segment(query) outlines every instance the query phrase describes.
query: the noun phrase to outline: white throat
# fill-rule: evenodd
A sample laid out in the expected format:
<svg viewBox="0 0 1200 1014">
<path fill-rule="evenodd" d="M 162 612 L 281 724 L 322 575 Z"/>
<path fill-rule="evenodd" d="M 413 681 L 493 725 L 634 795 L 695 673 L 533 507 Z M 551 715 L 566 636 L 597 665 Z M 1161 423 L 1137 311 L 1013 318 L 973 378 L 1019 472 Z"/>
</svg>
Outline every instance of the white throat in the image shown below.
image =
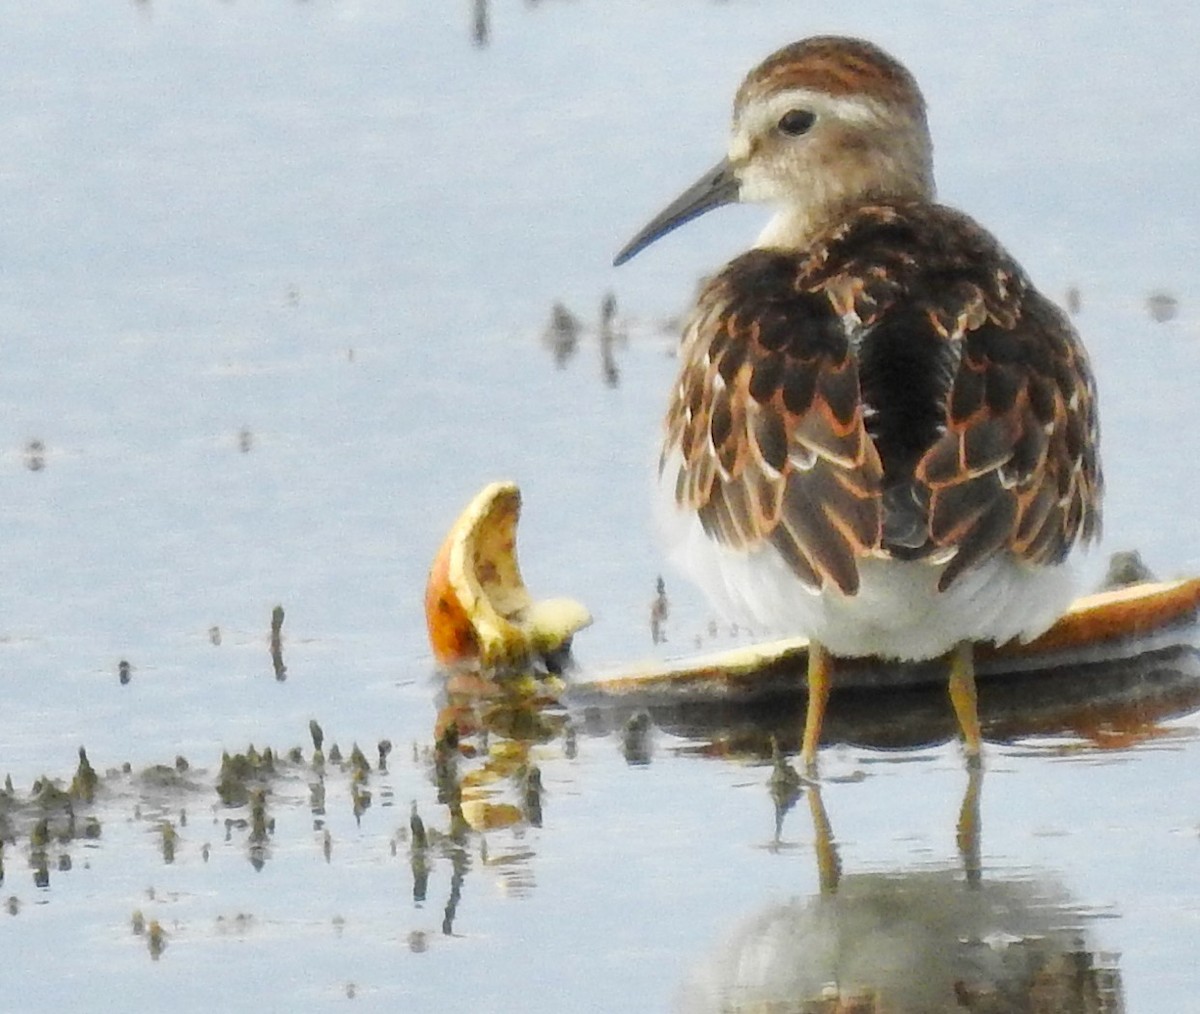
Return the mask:
<svg viewBox="0 0 1200 1014">
<path fill-rule="evenodd" d="M 814 219 L 811 207 L 791 206 L 777 209 L 755 242 L 755 248 L 768 248 L 798 250 L 806 249 L 820 230 L 822 223 Z"/>
</svg>

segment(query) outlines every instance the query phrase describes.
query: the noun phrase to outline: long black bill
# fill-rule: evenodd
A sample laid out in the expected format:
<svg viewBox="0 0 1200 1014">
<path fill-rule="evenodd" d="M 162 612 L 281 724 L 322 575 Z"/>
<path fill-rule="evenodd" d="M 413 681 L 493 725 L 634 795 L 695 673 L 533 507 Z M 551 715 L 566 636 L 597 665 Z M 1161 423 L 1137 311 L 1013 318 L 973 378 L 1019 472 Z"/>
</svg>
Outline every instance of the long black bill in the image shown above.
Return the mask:
<svg viewBox="0 0 1200 1014">
<path fill-rule="evenodd" d="M 728 159 L 723 159 L 675 200 L 640 231 L 614 258 L 613 265 L 620 266 L 651 244 L 683 224 L 715 208 L 737 201 L 740 184 Z"/>
</svg>

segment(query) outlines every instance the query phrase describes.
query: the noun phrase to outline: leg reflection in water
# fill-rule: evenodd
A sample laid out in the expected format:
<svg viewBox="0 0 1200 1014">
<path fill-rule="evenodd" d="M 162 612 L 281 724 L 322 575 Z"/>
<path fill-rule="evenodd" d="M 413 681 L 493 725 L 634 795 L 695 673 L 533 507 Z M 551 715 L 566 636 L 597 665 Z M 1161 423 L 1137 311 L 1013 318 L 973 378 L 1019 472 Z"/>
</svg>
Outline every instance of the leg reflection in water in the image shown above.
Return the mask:
<svg viewBox="0 0 1200 1014">
<path fill-rule="evenodd" d="M 944 868 L 890 869 L 846 874 L 819 785 L 806 784 L 819 890 L 811 897 L 769 906 L 745 920 L 712 956 L 703 960 L 682 991 L 679 1008 L 689 1012 L 776 1009 L 823 1012 L 854 1010 L 868 1014 L 939 1014 L 964 1010 L 1118 1012 L 1123 1010 L 1121 979 L 1109 956 L 1096 953 L 1079 903 L 1052 877 L 1013 862 L 1007 875 L 999 865 L 983 877 L 980 810 L 983 774 L 977 765 L 967 770 L 967 782 L 956 826 L 958 861 Z"/>
</svg>

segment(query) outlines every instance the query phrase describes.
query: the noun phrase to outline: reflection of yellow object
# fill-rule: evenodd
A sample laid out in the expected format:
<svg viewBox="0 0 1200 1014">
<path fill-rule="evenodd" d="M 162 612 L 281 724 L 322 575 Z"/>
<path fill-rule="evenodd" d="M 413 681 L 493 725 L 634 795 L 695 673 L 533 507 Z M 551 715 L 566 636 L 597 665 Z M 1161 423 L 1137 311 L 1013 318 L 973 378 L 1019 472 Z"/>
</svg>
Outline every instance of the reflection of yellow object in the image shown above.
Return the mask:
<svg viewBox="0 0 1200 1014">
<path fill-rule="evenodd" d="M 444 664 L 476 660 L 486 667 L 523 664 L 534 658 L 552 654 L 567 645 L 574 634 L 592 621 L 586 608 L 571 599 L 556 599 L 534 602 L 523 583 L 516 557 L 516 528 L 520 510 L 520 492 L 512 482 L 497 482 L 485 487 L 459 516 L 439 551 L 430 572 L 425 599 L 428 632 L 435 656 Z"/>
<path fill-rule="evenodd" d="M 463 819 L 476 831 L 492 830 L 512 826 L 521 822 L 524 816 L 519 807 L 506 803 L 493 803 L 477 799 L 463 801 L 462 806 Z"/>
<path fill-rule="evenodd" d="M 509 773 L 489 767 L 483 767 L 466 772 L 459 780 L 459 785 L 464 791 L 468 790 L 475 791 L 480 790 L 499 781 Z"/>
</svg>

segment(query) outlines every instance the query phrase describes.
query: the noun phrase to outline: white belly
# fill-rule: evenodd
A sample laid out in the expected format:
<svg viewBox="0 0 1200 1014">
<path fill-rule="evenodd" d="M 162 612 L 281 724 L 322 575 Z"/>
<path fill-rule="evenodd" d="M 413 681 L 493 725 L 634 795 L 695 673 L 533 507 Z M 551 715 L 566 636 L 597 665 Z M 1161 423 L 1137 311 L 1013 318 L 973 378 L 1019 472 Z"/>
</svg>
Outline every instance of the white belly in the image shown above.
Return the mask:
<svg viewBox="0 0 1200 1014">
<path fill-rule="evenodd" d="M 706 537 L 696 516 L 678 510 L 672 502 L 658 511 L 670 559 L 705 592 L 715 609 L 731 621 L 781 636 L 804 635 L 822 644 L 837 657 L 869 656 L 916 660 L 940 656 L 962 641 L 1004 642 L 1017 638 L 1028 640 L 1045 631 L 1067 608 L 1075 591 L 1072 570 L 1067 566 L 1031 567 L 1003 554 L 959 576 L 947 592 L 938 592 L 936 583 L 945 564 L 867 558 L 860 563 L 860 592 L 848 598 L 833 587 L 818 593 L 805 587 L 770 546 L 749 553 L 731 550 Z"/>
</svg>

